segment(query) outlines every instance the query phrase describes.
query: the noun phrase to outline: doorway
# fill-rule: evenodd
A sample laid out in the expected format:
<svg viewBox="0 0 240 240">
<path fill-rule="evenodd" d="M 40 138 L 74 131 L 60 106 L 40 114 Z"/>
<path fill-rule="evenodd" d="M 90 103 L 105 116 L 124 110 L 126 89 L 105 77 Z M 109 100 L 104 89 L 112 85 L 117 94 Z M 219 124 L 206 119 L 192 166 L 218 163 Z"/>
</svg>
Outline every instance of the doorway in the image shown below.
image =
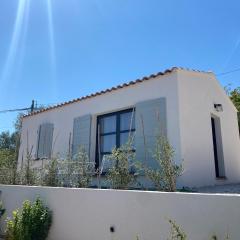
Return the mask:
<svg viewBox="0 0 240 240">
<path fill-rule="evenodd" d="M 225 172 L 224 159 L 222 143 L 221 126 L 219 117 L 212 116 L 211 119 L 212 134 L 213 148 L 214 158 L 215 170 L 216 178 L 225 178 Z"/>
</svg>

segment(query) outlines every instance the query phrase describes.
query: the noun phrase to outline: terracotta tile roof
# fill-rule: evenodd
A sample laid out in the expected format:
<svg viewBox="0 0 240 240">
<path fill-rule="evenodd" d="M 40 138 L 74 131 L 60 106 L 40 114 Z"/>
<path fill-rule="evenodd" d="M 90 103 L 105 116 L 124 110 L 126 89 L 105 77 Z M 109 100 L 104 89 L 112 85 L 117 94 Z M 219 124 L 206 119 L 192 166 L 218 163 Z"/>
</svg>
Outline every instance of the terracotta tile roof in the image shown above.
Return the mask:
<svg viewBox="0 0 240 240">
<path fill-rule="evenodd" d="M 181 70 L 197 72 L 205 73 L 209 73 L 210 72 L 195 70 L 186 68 L 178 67 L 173 67 L 171 68 L 166 70 L 162 72 L 160 72 L 146 76 L 140 79 L 137 79 L 133 81 L 127 82 L 129 83 L 124 83 L 115 87 L 109 88 L 92 94 L 88 95 L 75 99 L 68 101 L 52 106 L 44 108 L 40 110 L 36 111 L 33 112 L 23 116 L 23 118 L 25 118 L 31 116 L 47 111 L 58 108 L 74 103 L 87 99 L 94 97 L 110 92 L 126 87 L 134 85 L 141 82 L 146 81 L 150 79 L 155 78 L 159 76 L 174 72 L 176 70 Z"/>
</svg>

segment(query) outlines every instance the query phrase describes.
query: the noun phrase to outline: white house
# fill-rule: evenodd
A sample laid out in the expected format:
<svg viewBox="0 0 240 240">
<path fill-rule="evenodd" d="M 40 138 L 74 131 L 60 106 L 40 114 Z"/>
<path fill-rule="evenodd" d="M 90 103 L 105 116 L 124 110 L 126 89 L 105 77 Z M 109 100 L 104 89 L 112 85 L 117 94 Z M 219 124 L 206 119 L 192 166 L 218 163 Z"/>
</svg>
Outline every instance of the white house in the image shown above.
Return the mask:
<svg viewBox="0 0 240 240">
<path fill-rule="evenodd" d="M 89 153 L 90 160 L 98 166 L 106 154 L 108 154 L 114 146 L 119 146 L 126 141 L 130 134 L 134 134 L 136 156 L 137 160 L 147 160 L 149 165 L 154 166 L 154 162 L 150 154 L 154 147 L 156 133 L 166 134 L 175 151 L 175 161 L 179 163 L 183 161 L 184 173 L 179 179 L 178 185 L 191 187 L 240 182 L 240 144 L 236 109 L 216 79 L 215 75 L 211 72 L 205 72 L 178 68 L 174 68 L 115 87 L 51 107 L 26 115 L 23 119 L 21 142 L 19 153 L 19 164 L 26 156 L 27 144 L 32 150 L 37 166 L 39 159 L 61 154 L 66 154 L 70 149 L 74 154 L 79 146 L 83 145 Z M 148 149 L 146 154 L 146 144 Z"/>
</svg>

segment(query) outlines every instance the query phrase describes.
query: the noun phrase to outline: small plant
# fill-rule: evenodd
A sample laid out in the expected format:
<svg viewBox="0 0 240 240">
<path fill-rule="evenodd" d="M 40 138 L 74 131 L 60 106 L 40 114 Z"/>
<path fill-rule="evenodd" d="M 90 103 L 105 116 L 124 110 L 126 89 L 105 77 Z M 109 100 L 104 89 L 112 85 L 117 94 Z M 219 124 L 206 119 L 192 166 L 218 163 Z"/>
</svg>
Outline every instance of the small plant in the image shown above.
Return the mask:
<svg viewBox="0 0 240 240">
<path fill-rule="evenodd" d="M 80 146 L 78 151 L 73 157 L 69 154 L 67 154 L 67 156 L 63 161 L 59 160 L 58 162 L 59 178 L 62 186 L 69 187 L 75 187 L 80 188 L 87 187 L 90 185 L 94 171 L 94 165 L 93 163 L 89 161 L 89 158 L 87 153 L 84 147 Z"/>
<path fill-rule="evenodd" d="M 73 178 L 75 170 L 75 166 L 74 165 L 71 157 L 70 154 L 67 154 L 66 158 L 58 160 L 59 176 L 60 185 L 66 187 L 72 187 L 74 182 Z"/>
<path fill-rule="evenodd" d="M 15 184 L 16 178 L 16 172 L 17 166 L 16 155 L 15 151 L 8 149 L 0 149 L 0 183 L 3 184 Z"/>
<path fill-rule="evenodd" d="M 47 186 L 51 186 L 54 187 L 59 186 L 58 169 L 58 160 L 55 158 L 52 159 L 51 158 L 45 166 L 43 172 L 44 170 L 43 177 L 43 185 Z"/>
<path fill-rule="evenodd" d="M 173 159 L 174 153 L 174 151 L 167 138 L 163 136 L 157 136 L 156 138 L 156 142 L 155 149 L 153 154 L 153 158 L 155 159 L 159 166 L 160 167 L 152 169 L 145 166 L 144 167 L 146 176 L 153 182 L 157 190 L 162 190 L 172 192 L 176 191 L 176 184 L 177 178 L 181 175 L 183 170 L 182 165 L 176 165 Z"/>
<path fill-rule="evenodd" d="M 132 170 L 134 171 L 135 164 L 134 162 L 135 158 L 135 154 L 132 149 L 132 145 L 130 140 L 129 142 L 119 148 L 114 148 L 111 153 L 108 157 L 109 160 L 112 161 L 113 165 L 109 170 L 107 174 L 107 179 L 109 182 L 112 188 L 117 189 L 125 189 L 129 188 L 130 185 L 134 184 L 136 180 L 137 174 L 132 172 Z"/>
<path fill-rule="evenodd" d="M 52 221 L 52 214 L 48 209 L 38 197 L 35 202 L 32 203 L 28 200 L 24 202 L 21 210 L 17 210 L 13 211 L 13 216 L 12 220 L 8 220 L 7 223 L 6 236 L 6 240 L 44 240 L 47 238 Z"/>
<path fill-rule="evenodd" d="M 74 161 L 76 161 L 77 172 L 76 175 L 77 177 L 75 185 L 80 188 L 85 188 L 89 186 L 91 182 L 92 178 L 92 174 L 94 173 L 93 165 L 90 163 L 88 155 L 84 147 L 82 146 L 80 146 L 79 150 L 74 159 Z"/>
<path fill-rule="evenodd" d="M 36 173 L 35 172 L 33 166 L 32 153 L 31 155 L 32 150 L 30 151 L 27 150 L 26 156 L 26 160 L 24 164 L 18 172 L 19 183 L 25 185 L 34 185 L 36 183 L 37 179 Z"/>
<path fill-rule="evenodd" d="M 168 240 L 187 240 L 187 236 L 185 232 L 180 228 L 181 227 L 177 225 L 175 221 L 171 220 L 168 220 L 171 225 L 170 239 L 169 237 Z"/>
</svg>

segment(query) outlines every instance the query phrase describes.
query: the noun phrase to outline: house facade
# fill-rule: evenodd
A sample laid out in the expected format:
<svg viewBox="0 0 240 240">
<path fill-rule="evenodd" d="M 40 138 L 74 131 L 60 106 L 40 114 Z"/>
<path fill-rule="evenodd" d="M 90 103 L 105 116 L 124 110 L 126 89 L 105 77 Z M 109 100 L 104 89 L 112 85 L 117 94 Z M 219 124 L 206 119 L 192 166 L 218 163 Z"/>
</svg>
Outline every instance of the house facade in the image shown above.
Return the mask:
<svg viewBox="0 0 240 240">
<path fill-rule="evenodd" d="M 41 159 L 56 156 L 63 156 L 70 152 L 73 156 L 79 147 L 83 145 L 89 156 L 90 161 L 97 167 L 102 165 L 107 166 L 106 156 L 110 153 L 113 147 L 118 147 L 125 143 L 130 136 L 134 136 L 134 149 L 137 161 L 146 161 L 150 167 L 157 167 L 152 155 L 157 135 L 165 135 L 175 150 L 174 158 L 176 163 L 183 163 L 184 171 L 178 182 L 178 187 L 193 187 L 240 182 L 240 144 L 236 109 L 218 82 L 214 74 L 210 72 L 203 72 L 173 67 L 174 68 L 87 96 L 77 99 L 27 115 L 23 119 L 21 142 L 19 153 L 19 164 L 25 161 L 27 149 L 31 149 L 33 159 L 36 166 L 41 164 Z"/>
</svg>

